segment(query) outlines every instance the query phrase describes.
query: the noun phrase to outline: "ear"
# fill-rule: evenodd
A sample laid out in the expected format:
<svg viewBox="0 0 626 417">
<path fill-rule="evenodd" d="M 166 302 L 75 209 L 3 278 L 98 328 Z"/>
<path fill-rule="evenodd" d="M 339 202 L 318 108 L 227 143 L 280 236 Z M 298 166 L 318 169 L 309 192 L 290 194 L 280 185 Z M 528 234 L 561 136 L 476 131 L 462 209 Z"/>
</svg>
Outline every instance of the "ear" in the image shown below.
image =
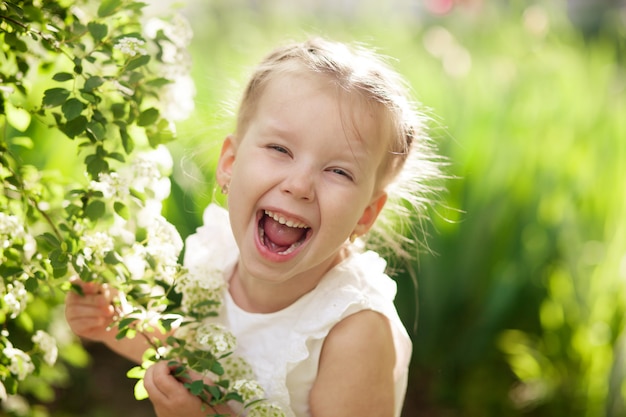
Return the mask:
<svg viewBox="0 0 626 417">
<path fill-rule="evenodd" d="M 218 161 L 216 173 L 216 178 L 219 185 L 222 186 L 229 184 L 231 178 L 233 165 L 234 165 L 236 153 L 236 142 L 234 136 L 231 134 L 224 139 Z"/>
<path fill-rule="evenodd" d="M 368 232 L 373 225 L 384 206 L 387 200 L 388 196 L 386 192 L 382 191 L 377 197 L 375 197 L 365 209 L 361 217 L 358 221 L 354 231 L 358 236 L 363 235 Z"/>
</svg>

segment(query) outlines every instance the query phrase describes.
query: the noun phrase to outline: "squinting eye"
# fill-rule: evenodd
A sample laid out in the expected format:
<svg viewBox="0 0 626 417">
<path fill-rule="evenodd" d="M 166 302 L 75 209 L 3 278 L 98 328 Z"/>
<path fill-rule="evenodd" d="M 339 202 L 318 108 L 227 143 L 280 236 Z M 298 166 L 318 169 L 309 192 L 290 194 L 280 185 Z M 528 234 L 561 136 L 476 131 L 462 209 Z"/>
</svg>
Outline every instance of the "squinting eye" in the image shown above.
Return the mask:
<svg viewBox="0 0 626 417">
<path fill-rule="evenodd" d="M 289 151 L 285 148 L 281 146 L 277 145 L 269 145 L 268 148 L 276 151 L 282 153 L 289 154 Z"/>
<path fill-rule="evenodd" d="M 332 168 L 330 171 L 334 173 L 345 177 L 350 180 L 353 180 L 352 176 L 346 171 L 342 169 L 338 168 Z"/>
</svg>

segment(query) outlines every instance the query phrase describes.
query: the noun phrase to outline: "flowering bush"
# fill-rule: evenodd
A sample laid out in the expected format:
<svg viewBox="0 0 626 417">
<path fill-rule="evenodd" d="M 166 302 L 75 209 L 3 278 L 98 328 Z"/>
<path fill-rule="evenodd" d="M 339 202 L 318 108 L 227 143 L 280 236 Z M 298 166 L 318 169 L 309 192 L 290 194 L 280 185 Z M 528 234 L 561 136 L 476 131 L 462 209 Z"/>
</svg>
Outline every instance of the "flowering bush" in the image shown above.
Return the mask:
<svg viewBox="0 0 626 417">
<path fill-rule="evenodd" d="M 143 336 L 152 343 L 143 366 L 131 370 L 128 376 L 139 379 L 135 395 L 143 398 L 142 378 L 146 366 L 157 360 L 170 360 L 180 364 L 180 377 L 185 378 L 189 369 L 212 378 L 214 386 L 198 380 L 187 383 L 188 389 L 211 405 L 231 401 L 242 403 L 252 415 L 283 415 L 279 408 L 262 401 L 263 393 L 244 362 L 231 355 L 237 342 L 227 329 L 203 323 L 202 319 L 218 314 L 224 283 L 209 277 L 221 276 L 219 271 L 186 271 L 178 262 L 183 243 L 175 227 L 160 214 L 163 200 L 169 196 L 171 159 L 165 144 L 175 138 L 174 122 L 188 114 L 193 105 L 186 48 L 192 33 L 180 15 L 153 16 L 146 4 L 130 0 L 80 1 L 68 2 L 27 0 L 0 2 L 0 183 L 0 325 L 0 400 L 5 412 L 11 415 L 30 415 L 20 394 L 34 394 L 41 400 L 51 400 L 49 370 L 62 365 L 56 362 L 60 351 L 76 342 L 49 317 L 56 315 L 67 291 L 81 291 L 71 280 L 75 278 L 111 285 L 123 295 L 116 304 L 118 338 Z M 82 165 L 76 176 L 45 169 L 24 155 L 52 140 L 70 142 Z M 155 327 L 166 333 L 174 322 L 182 328 L 164 344 L 148 336 Z"/>
</svg>

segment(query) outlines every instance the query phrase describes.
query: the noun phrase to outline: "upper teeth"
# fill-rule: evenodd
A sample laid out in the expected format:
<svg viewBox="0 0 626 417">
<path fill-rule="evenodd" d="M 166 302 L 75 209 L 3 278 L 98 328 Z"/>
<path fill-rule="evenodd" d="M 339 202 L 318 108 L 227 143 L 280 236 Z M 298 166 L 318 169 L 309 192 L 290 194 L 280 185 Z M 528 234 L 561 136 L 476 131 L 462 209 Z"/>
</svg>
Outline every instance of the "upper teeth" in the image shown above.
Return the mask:
<svg viewBox="0 0 626 417">
<path fill-rule="evenodd" d="M 301 222 L 292 220 L 293 219 L 287 219 L 284 217 L 278 214 L 268 210 L 265 210 L 265 214 L 272 218 L 274 220 L 281 224 L 283 224 L 289 227 L 298 228 L 306 228 L 309 227 L 305 224 Z"/>
</svg>

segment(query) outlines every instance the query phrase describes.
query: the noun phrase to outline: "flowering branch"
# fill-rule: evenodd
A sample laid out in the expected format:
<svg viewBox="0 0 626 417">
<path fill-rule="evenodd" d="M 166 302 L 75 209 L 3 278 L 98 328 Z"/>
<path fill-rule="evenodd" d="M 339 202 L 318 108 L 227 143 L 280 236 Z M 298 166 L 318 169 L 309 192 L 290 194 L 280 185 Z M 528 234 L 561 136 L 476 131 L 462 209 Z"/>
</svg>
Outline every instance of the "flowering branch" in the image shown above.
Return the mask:
<svg viewBox="0 0 626 417">
<path fill-rule="evenodd" d="M 76 1 L 71 6 L 55 1 L 14 0 L 0 2 L 0 276 L 0 350 L 0 402 L 4 408 L 30 385 L 23 382 L 41 376 L 43 368 L 62 365 L 56 362 L 59 348 L 49 320 L 36 320 L 42 308 L 52 313 L 62 301 L 64 293 L 73 289 L 72 278 L 111 285 L 123 295 L 115 306 L 118 315 L 115 325 L 118 338 L 144 337 L 150 345 L 143 365 L 129 371 L 129 377 L 138 378 L 136 397 L 145 397 L 142 380 L 148 365 L 160 360 L 178 364 L 176 374 L 192 394 L 199 396 L 217 416 L 216 405 L 238 403 L 248 416 L 284 416 L 278 406 L 263 400 L 264 396 L 247 363 L 233 354 L 237 342 L 229 331 L 211 321 L 219 312 L 225 285 L 221 271 L 189 271 L 178 264 L 183 242 L 175 228 L 161 214 L 162 201 L 169 196 L 172 160 L 164 144 L 175 139 L 174 121 L 185 116 L 192 107 L 184 101 L 168 99 L 177 82 L 189 78 L 186 49 L 191 33 L 185 21 L 175 15 L 166 19 L 147 16 L 144 3 L 132 0 Z M 60 144 L 68 138 L 84 167 L 76 178 L 47 169 L 27 154 L 53 140 Z M 150 335 L 155 329 L 172 335 L 162 342 Z M 190 374 L 202 377 L 192 381 Z"/>
</svg>

